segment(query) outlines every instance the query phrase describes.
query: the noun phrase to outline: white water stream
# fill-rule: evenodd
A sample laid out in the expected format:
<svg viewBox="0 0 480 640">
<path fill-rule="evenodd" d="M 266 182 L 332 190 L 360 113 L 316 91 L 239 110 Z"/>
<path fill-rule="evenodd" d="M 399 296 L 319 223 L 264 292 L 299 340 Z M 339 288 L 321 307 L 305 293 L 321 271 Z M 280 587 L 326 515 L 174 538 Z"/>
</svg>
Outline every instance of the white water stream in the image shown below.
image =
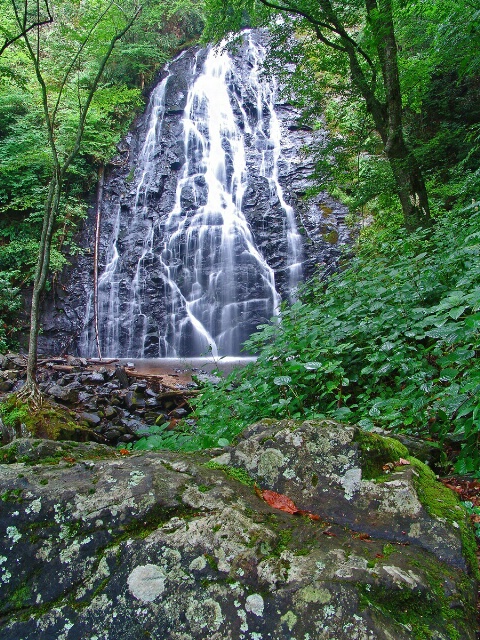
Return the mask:
<svg viewBox="0 0 480 640">
<path fill-rule="evenodd" d="M 149 269 L 154 263 L 164 291 L 165 315 L 163 326 L 154 331 L 153 340 L 159 342 L 155 352 L 162 357 L 196 356 L 209 353 L 213 355 L 239 355 L 242 344 L 255 328 L 249 319 L 255 317 L 267 320 L 278 312 L 280 298 L 276 290 L 274 272 L 257 248 L 248 223 L 242 211 L 242 203 L 247 185 L 246 135 L 252 136 L 261 157 L 257 174 L 268 180 L 271 197 L 277 198 L 284 212 L 283 226 L 288 250 L 287 266 L 290 293 L 303 277 L 301 239 L 296 227 L 294 211 L 285 201 L 278 177 L 278 164 L 281 157 L 281 126 L 275 110 L 276 85 L 262 78 L 260 72 L 265 50 L 248 35 L 247 54 L 251 69 L 246 90 L 253 92 L 256 101 L 257 117 L 248 119 L 240 94 L 228 90 L 237 74 L 230 54 L 222 49 L 209 49 L 201 70 L 193 69 L 194 81 L 189 88 L 182 120 L 186 161 L 179 173 L 174 205 L 166 220 L 153 220 L 147 229 L 133 278 L 129 285 L 119 265 L 119 238 L 122 210 L 119 203 L 106 265 L 99 279 L 99 320 L 102 355 L 110 357 L 145 358 L 147 343 L 151 351 L 152 329 L 148 310 L 146 285 Z M 131 216 L 141 222 L 148 218 L 148 195 L 155 177 L 155 160 L 162 142 L 167 86 L 171 78 L 170 72 L 153 92 L 148 109 L 149 124 L 134 177 L 136 187 L 135 204 Z M 83 332 L 82 351 L 93 355 L 92 328 Z M 127 303 L 121 303 L 128 285 L 131 291 Z"/>
</svg>

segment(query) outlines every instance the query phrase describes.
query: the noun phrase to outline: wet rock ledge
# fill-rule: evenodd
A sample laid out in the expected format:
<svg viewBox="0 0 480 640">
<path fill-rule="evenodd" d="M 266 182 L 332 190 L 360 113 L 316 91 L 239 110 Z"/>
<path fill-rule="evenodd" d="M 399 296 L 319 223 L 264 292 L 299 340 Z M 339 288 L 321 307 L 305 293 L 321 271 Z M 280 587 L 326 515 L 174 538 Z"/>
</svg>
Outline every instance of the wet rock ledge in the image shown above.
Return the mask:
<svg viewBox="0 0 480 640">
<path fill-rule="evenodd" d="M 473 640 L 475 636 L 475 595 L 474 542 L 465 513 L 453 493 L 441 485 L 426 466 L 412 458 L 400 443 L 332 422 L 262 421 L 246 430 L 235 446 L 187 455 L 168 451 L 123 455 L 101 444 L 56 442 L 22 439 L 0 448 L 2 486 L 0 506 L 0 633 L 3 640 L 108 640 L 136 640 L 140 638 L 232 640 L 354 640 Z M 269 505 L 266 489 L 287 495 L 304 514 L 292 515 Z M 392 472 L 383 476 L 385 464 Z"/>
</svg>

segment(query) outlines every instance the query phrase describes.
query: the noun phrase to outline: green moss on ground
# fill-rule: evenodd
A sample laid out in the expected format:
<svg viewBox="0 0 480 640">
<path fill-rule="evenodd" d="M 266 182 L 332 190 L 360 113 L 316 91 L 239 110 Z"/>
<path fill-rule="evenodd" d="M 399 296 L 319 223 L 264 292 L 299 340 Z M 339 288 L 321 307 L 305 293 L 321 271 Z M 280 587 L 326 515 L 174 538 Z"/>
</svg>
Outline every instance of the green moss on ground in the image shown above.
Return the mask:
<svg viewBox="0 0 480 640">
<path fill-rule="evenodd" d="M 452 569 L 445 566 L 428 553 L 423 558 L 412 562 L 413 566 L 424 574 L 429 586 L 429 591 L 418 589 L 393 589 L 367 584 L 359 584 L 360 605 L 371 612 L 378 612 L 400 625 L 411 630 L 413 640 L 432 640 L 437 637 L 437 624 L 441 621 L 449 631 L 449 640 L 461 640 L 466 637 L 466 620 L 475 618 L 474 599 L 470 595 L 472 591 L 472 579 L 464 575 L 464 579 L 458 578 L 456 582 L 460 591 L 447 594 L 445 585 L 450 582 Z M 467 609 L 458 606 L 459 600 L 463 602 Z"/>
<path fill-rule="evenodd" d="M 27 403 L 18 398 L 17 394 L 10 394 L 0 405 L 0 415 L 5 425 L 14 429 L 17 433 L 28 432 L 31 436 L 53 440 L 61 440 L 88 439 L 89 430 L 75 421 L 75 414 L 65 408 L 46 401 L 38 408 L 33 408 Z"/>
<path fill-rule="evenodd" d="M 223 471 L 226 475 L 246 486 L 254 486 L 254 480 L 244 469 L 217 463 L 213 461 L 207 462 L 204 466 L 210 469 L 219 470 Z"/>
</svg>

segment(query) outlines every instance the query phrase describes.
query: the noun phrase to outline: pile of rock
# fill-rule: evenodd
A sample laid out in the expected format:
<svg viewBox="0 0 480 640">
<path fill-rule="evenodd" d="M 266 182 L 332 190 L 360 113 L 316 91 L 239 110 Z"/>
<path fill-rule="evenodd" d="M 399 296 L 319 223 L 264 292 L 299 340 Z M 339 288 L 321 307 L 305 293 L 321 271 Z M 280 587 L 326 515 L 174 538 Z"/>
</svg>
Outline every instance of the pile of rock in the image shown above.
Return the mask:
<svg viewBox="0 0 480 640">
<path fill-rule="evenodd" d="M 151 376 L 139 377 L 133 366 L 124 366 L 115 361 L 108 361 L 104 364 L 81 358 L 68 357 L 45 359 L 41 361 L 37 377 L 41 391 L 52 401 L 75 412 L 79 425 L 89 427 L 92 439 L 105 444 L 131 443 L 150 433 L 151 427 L 167 424 L 173 428 L 177 420 L 187 417 L 191 410 L 187 399 L 197 393 L 195 382 L 166 384 L 161 376 Z M 20 390 L 24 383 L 26 366 L 25 357 L 14 354 L 0 355 L 0 400 L 6 393 Z"/>
</svg>

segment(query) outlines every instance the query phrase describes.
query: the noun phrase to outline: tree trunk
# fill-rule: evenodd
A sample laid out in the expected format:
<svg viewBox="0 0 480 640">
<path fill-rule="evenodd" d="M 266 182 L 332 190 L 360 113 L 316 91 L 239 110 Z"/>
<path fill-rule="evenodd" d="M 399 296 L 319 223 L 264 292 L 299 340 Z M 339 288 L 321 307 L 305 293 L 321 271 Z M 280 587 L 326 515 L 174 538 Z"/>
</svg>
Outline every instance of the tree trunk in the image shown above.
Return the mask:
<svg viewBox="0 0 480 640">
<path fill-rule="evenodd" d="M 428 196 L 422 173 L 417 161 L 405 142 L 403 127 L 402 100 L 398 64 L 397 47 L 394 28 L 391 0 L 365 0 L 366 12 L 374 37 L 378 56 L 380 63 L 385 91 L 385 107 L 383 115 L 379 110 L 371 111 L 378 131 L 384 144 L 384 150 L 391 167 L 403 213 L 405 227 L 410 231 L 420 227 L 428 227 L 432 223 L 430 215 Z"/>
<path fill-rule="evenodd" d="M 397 192 L 401 203 L 405 227 L 409 232 L 421 227 L 429 227 L 432 223 L 429 210 L 428 195 L 422 174 L 415 157 L 410 153 L 401 136 L 396 143 L 385 148 L 385 152 L 390 163 L 395 180 Z"/>
<path fill-rule="evenodd" d="M 26 383 L 18 395 L 23 399 L 29 401 L 34 405 L 41 404 L 41 394 L 36 383 L 37 353 L 39 327 L 40 299 L 46 283 L 50 258 L 50 252 L 55 220 L 60 200 L 61 181 L 56 172 L 51 181 L 45 208 L 42 231 L 39 247 L 37 264 L 34 279 L 31 308 L 28 358 Z"/>
</svg>

